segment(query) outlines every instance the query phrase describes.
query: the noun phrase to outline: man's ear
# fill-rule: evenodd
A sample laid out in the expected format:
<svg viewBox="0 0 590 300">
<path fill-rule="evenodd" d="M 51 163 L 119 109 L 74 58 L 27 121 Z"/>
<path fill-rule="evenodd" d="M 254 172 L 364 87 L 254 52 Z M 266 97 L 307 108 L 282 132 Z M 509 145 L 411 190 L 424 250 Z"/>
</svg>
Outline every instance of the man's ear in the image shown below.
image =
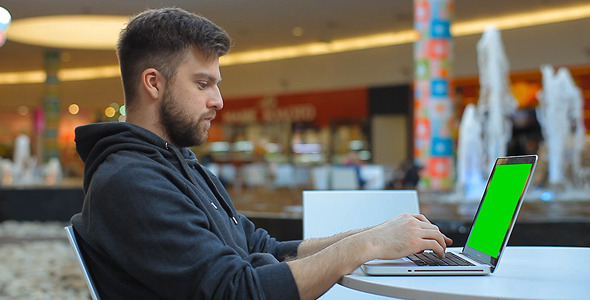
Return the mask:
<svg viewBox="0 0 590 300">
<path fill-rule="evenodd" d="M 142 72 L 141 77 L 141 86 L 146 92 L 153 100 L 157 100 L 163 95 L 165 83 L 165 80 L 163 76 L 157 69 L 153 68 L 148 68 Z"/>
</svg>

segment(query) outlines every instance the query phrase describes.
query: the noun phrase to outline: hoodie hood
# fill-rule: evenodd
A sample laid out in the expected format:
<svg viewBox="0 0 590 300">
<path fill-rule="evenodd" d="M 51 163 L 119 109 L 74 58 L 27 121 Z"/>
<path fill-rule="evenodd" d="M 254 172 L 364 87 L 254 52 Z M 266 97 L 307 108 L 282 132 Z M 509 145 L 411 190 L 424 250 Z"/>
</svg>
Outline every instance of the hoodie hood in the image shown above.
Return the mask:
<svg viewBox="0 0 590 300">
<path fill-rule="evenodd" d="M 169 161 L 178 161 L 182 169 L 183 159 L 190 167 L 198 162 L 193 152 L 185 148 L 177 149 L 166 141 L 147 129 L 141 127 L 130 123 L 118 122 L 106 122 L 80 126 L 75 129 L 75 137 L 76 149 L 79 155 L 85 164 L 84 179 L 84 192 L 86 192 L 93 175 L 98 167 L 109 155 L 118 151 L 127 150 L 131 150 L 144 153 L 148 156 L 162 156 Z M 181 170 L 189 180 L 194 181 L 190 174 L 186 174 L 185 170 Z"/>
</svg>

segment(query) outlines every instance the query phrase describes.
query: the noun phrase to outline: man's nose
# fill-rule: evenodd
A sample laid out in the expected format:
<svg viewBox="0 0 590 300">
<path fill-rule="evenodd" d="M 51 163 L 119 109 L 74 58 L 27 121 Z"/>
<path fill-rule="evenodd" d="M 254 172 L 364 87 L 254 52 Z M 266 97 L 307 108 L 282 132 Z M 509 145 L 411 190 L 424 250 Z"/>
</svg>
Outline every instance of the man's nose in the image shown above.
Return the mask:
<svg viewBox="0 0 590 300">
<path fill-rule="evenodd" d="M 223 108 L 224 102 L 223 104 L 223 99 L 220 92 L 219 88 L 216 88 L 211 97 L 209 101 L 209 105 L 208 106 L 217 110 L 221 110 Z"/>
</svg>

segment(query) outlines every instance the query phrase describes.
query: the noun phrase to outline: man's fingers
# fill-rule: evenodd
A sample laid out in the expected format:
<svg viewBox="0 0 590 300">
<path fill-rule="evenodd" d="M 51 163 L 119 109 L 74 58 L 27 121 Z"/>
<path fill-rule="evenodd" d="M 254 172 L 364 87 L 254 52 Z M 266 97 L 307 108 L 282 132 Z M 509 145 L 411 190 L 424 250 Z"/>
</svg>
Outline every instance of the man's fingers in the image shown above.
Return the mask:
<svg viewBox="0 0 590 300">
<path fill-rule="evenodd" d="M 441 247 L 446 248 L 447 243 L 446 243 L 444 235 L 443 235 L 437 230 L 426 230 L 424 236 L 425 239 L 435 240 Z"/>
<path fill-rule="evenodd" d="M 421 221 L 422 221 L 421 226 L 422 229 L 425 229 L 434 230 L 441 234 L 443 238 L 441 245 L 443 245 L 443 247 L 447 245 L 451 245 L 453 242 L 453 240 L 449 238 L 445 235 L 441 233 L 439 227 L 431 223 L 424 215 L 420 214 L 415 214 L 417 215 L 412 215 L 416 218 Z"/>
<path fill-rule="evenodd" d="M 429 224 L 431 224 L 431 223 L 424 215 L 420 214 L 414 214 L 413 216 L 419 220 L 425 222 Z"/>
<path fill-rule="evenodd" d="M 430 240 L 426 243 L 428 244 L 428 249 L 432 250 L 435 253 L 441 258 L 444 258 L 445 256 L 445 248 L 440 245 L 440 243 L 435 240 Z"/>
<path fill-rule="evenodd" d="M 433 224 L 429 223 L 422 222 L 421 224 L 420 222 L 420 226 L 422 229 L 426 229 L 439 231 L 439 227 Z"/>
<path fill-rule="evenodd" d="M 425 248 L 427 249 L 435 251 L 440 257 L 444 257 L 444 252 L 448 243 L 447 242 L 447 238 L 441 233 L 437 230 L 428 229 L 424 229 L 421 234 L 423 240 L 427 241 L 427 245 L 433 245 L 432 241 L 433 242 L 436 243 L 435 248 Z"/>
</svg>

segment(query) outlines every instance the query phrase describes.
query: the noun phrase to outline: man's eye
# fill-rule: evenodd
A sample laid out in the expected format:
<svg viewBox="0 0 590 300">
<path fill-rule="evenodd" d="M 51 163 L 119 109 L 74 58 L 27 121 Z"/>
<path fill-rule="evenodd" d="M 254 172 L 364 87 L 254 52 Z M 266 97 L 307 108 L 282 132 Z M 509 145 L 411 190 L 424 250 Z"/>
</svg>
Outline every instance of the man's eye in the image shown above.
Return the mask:
<svg viewBox="0 0 590 300">
<path fill-rule="evenodd" d="M 199 81 L 198 84 L 200 88 L 206 88 L 208 85 L 208 83 L 203 81 Z"/>
</svg>

